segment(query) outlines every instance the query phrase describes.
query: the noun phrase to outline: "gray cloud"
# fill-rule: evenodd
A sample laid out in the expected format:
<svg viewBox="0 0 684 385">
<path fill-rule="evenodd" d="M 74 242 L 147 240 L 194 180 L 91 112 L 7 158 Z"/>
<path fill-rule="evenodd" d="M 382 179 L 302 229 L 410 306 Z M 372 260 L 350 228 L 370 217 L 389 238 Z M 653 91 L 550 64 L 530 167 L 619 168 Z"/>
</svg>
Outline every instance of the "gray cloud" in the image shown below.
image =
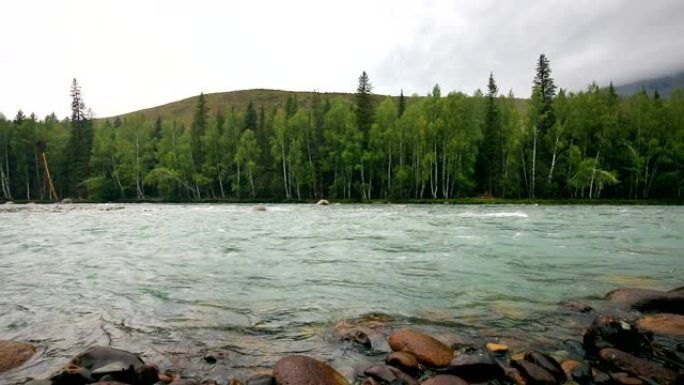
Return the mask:
<svg viewBox="0 0 684 385">
<path fill-rule="evenodd" d="M 684 1 L 668 0 L 648 2 L 611 0 L 605 1 L 539 1 L 525 0 L 507 2 L 479 1 L 477 8 L 457 2 L 433 9 L 434 13 L 420 14 L 420 24 L 411 40 L 404 43 L 374 70 L 381 89 L 400 86 L 413 92 L 424 93 L 429 91 L 434 83 L 439 82 L 444 90 L 458 90 L 468 92 L 485 87 L 489 71 L 493 72 L 502 91 L 513 89 L 518 96 L 529 96 L 536 60 L 541 52 L 550 58 L 554 78 L 560 87 L 575 90 L 584 89 L 592 80 L 604 84 L 611 81 L 617 84 L 652 76 L 662 75 L 684 70 L 684 22 Z"/>
</svg>

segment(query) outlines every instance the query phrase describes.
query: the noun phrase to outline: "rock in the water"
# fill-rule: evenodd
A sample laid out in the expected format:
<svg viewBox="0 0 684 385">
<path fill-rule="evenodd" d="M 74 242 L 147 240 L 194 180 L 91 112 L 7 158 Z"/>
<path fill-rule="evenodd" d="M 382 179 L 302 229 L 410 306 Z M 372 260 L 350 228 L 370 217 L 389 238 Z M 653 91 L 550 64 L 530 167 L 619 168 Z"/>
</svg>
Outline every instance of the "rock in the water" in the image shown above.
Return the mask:
<svg viewBox="0 0 684 385">
<path fill-rule="evenodd" d="M 437 375 L 432 377 L 421 383 L 421 385 L 468 385 L 468 383 L 460 377 L 452 375 Z"/>
<path fill-rule="evenodd" d="M 419 368 L 419 364 L 415 356 L 409 353 L 405 352 L 391 352 L 386 358 L 386 363 L 408 373 L 414 373 L 418 372 Z"/>
<path fill-rule="evenodd" d="M 86 382 L 84 383 L 96 382 L 106 376 L 113 381 L 133 384 L 150 385 L 155 383 L 158 379 L 158 373 L 156 368 L 151 366 L 145 366 L 143 361 L 138 356 L 123 350 L 107 347 L 95 346 L 80 354 L 74 358 L 61 370 L 50 378 L 55 385 Z"/>
<path fill-rule="evenodd" d="M 373 378 L 379 381 L 387 383 L 393 383 L 397 382 L 402 384 L 411 385 L 418 385 L 418 381 L 409 375 L 394 367 L 386 365 L 380 365 L 369 368 L 364 371 L 364 374 Z"/>
<path fill-rule="evenodd" d="M 274 370 L 275 379 L 277 385 L 349 385 L 346 379 L 334 369 L 327 364 L 309 357 L 298 355 L 293 355 L 282 358 L 278 361 Z"/>
<path fill-rule="evenodd" d="M 602 361 L 619 369 L 641 377 L 652 378 L 663 384 L 674 384 L 677 374 L 671 370 L 653 362 L 638 358 L 628 353 L 612 348 L 606 348 L 599 351 L 599 356 Z"/>
<path fill-rule="evenodd" d="M 239 379 L 233 378 L 231 379 L 230 379 L 227 385 L 242 385 L 242 384 Z M 267 384 L 270 385 L 271 385 L 271 383 Z M 274 385 L 274 382 L 273 383 Z"/>
<path fill-rule="evenodd" d="M 453 357 L 453 353 L 451 349 L 441 342 L 428 335 L 412 330 L 407 329 L 395 332 L 389 338 L 389 343 L 392 349 L 396 351 L 403 351 L 413 354 L 419 362 L 427 366 L 440 368 L 448 366 Z"/>
<path fill-rule="evenodd" d="M 267 211 L 267 210 L 266 206 L 262 205 L 257 205 L 253 207 L 253 211 Z"/>
<path fill-rule="evenodd" d="M 508 351 L 509 347 L 506 345 L 502 344 L 492 343 L 491 342 L 486 344 L 486 348 L 489 352 L 496 353 L 504 353 Z"/>
<path fill-rule="evenodd" d="M 603 315 L 599 315 L 593 322 L 585 332 L 583 338 L 583 344 L 588 353 L 595 355 L 603 348 L 615 348 L 629 352 L 648 352 L 652 351 L 650 339 L 635 327 L 629 323 L 622 321 L 610 316 Z"/>
<path fill-rule="evenodd" d="M 592 368 L 587 364 L 583 364 L 577 367 L 572 370 L 568 379 L 572 380 L 581 385 L 593 385 L 594 379 Z"/>
<path fill-rule="evenodd" d="M 320 205 L 329 205 L 330 203 L 329 201 L 325 199 L 322 199 L 320 200 L 315 204 Z"/>
<path fill-rule="evenodd" d="M 199 382 L 195 379 L 177 377 L 169 385 L 199 385 Z"/>
<path fill-rule="evenodd" d="M 647 315 L 637 321 L 637 325 L 642 329 L 652 332 L 656 334 L 661 334 L 676 337 L 684 337 L 684 315 L 669 314 L 661 313 L 662 314 Z"/>
<path fill-rule="evenodd" d="M 275 379 L 272 375 L 266 374 L 257 374 L 250 377 L 246 380 L 246 385 L 274 385 L 276 384 Z"/>
<path fill-rule="evenodd" d="M 17 341 L 0 340 L 0 372 L 15 368 L 22 365 L 36 353 L 36 348 L 32 345 L 28 343 Z"/>
<path fill-rule="evenodd" d="M 518 370 L 525 380 L 525 385 L 555 385 L 557 382 L 553 374 L 536 364 L 525 360 L 511 360 L 511 366 Z"/>
<path fill-rule="evenodd" d="M 579 360 L 584 360 L 586 357 L 586 352 L 584 347 L 581 342 L 569 339 L 562 342 L 565 349 L 569 355 L 569 357 Z"/>
<path fill-rule="evenodd" d="M 560 383 L 564 382 L 566 378 L 565 373 L 560 365 L 554 358 L 539 352 L 533 351 L 525 354 L 525 360 L 533 363 L 539 366 L 547 371 L 553 375 L 556 381 L 556 382 Z"/>
<path fill-rule="evenodd" d="M 494 359 L 489 352 L 478 350 L 468 350 L 457 354 L 449 364 L 447 372 L 458 376 L 470 382 L 484 382 L 504 375 L 503 370 Z"/>
<path fill-rule="evenodd" d="M 668 292 L 663 292 L 654 290 L 644 289 L 625 288 L 612 291 L 606 294 L 605 298 L 627 307 L 646 312 L 659 312 L 679 314 L 684 314 L 684 293 L 678 289 Z"/>
<path fill-rule="evenodd" d="M 61 200 L 61 203 L 64 204 L 69 204 L 73 203 L 73 200 L 70 198 L 65 198 Z"/>
<path fill-rule="evenodd" d="M 569 359 L 565 359 L 567 360 L 564 360 L 560 363 L 561 367 L 566 375 L 567 379 L 571 379 L 571 374 L 574 369 L 583 365 L 583 363 L 581 362 Z"/>
</svg>

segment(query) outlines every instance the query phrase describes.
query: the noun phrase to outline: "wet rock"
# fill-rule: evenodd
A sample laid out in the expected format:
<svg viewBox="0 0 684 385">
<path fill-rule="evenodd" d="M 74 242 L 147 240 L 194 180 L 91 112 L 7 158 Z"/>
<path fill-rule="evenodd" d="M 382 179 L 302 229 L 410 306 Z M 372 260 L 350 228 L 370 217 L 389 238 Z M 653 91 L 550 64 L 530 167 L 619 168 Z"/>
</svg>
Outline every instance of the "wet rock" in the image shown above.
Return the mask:
<svg viewBox="0 0 684 385">
<path fill-rule="evenodd" d="M 565 349 L 570 357 L 575 359 L 582 360 L 586 358 L 586 352 L 584 347 L 581 342 L 573 340 L 566 340 L 562 342 Z"/>
<path fill-rule="evenodd" d="M 403 351 L 413 354 L 420 363 L 432 367 L 447 367 L 453 358 L 453 352 L 448 346 L 428 335 L 412 330 L 407 329 L 395 332 L 389 338 L 389 344 L 392 349 L 396 351 Z"/>
<path fill-rule="evenodd" d="M 637 378 L 635 378 L 630 376 L 626 373 L 611 373 L 610 375 L 616 385 L 642 385 L 643 381 Z"/>
<path fill-rule="evenodd" d="M 275 379 L 272 375 L 268 374 L 255 374 L 257 375 L 250 376 L 246 381 L 246 385 L 275 385 L 276 383 Z"/>
<path fill-rule="evenodd" d="M 28 343 L 17 341 L 0 340 L 0 372 L 15 368 L 22 365 L 36 353 L 36 348 L 32 345 Z"/>
<path fill-rule="evenodd" d="M 602 361 L 619 369 L 641 377 L 652 378 L 663 384 L 674 384 L 677 376 L 675 372 L 671 370 L 653 362 L 638 358 L 628 353 L 612 348 L 605 348 L 599 351 L 599 356 Z"/>
<path fill-rule="evenodd" d="M 409 353 L 405 352 L 391 352 L 386 358 L 386 363 L 391 366 L 395 367 L 405 372 L 414 374 L 419 371 L 419 364 L 415 356 Z"/>
<path fill-rule="evenodd" d="M 199 385 L 199 383 L 196 379 L 186 378 L 177 377 L 169 385 Z"/>
<path fill-rule="evenodd" d="M 599 373 L 594 376 L 594 384 L 599 385 L 608 385 L 612 383 L 613 382 L 613 378 L 609 375 L 605 373 Z"/>
<path fill-rule="evenodd" d="M 511 360 L 511 366 L 518 370 L 518 371 L 525 380 L 525 385 L 555 385 L 557 382 L 553 374 L 536 364 L 525 360 Z"/>
<path fill-rule="evenodd" d="M 593 311 L 594 309 L 589 305 L 580 301 L 574 300 L 568 300 L 570 301 L 565 301 L 561 303 L 562 306 L 567 309 L 573 312 L 584 313 L 588 313 Z"/>
<path fill-rule="evenodd" d="M 347 380 L 333 368 L 322 362 L 309 357 L 298 355 L 293 355 L 280 359 L 277 363 L 274 370 L 275 379 L 277 385 L 348 385 Z"/>
<path fill-rule="evenodd" d="M 592 369 L 588 364 L 583 364 L 574 368 L 573 368 L 568 379 L 572 380 L 581 385 L 589 385 L 593 384 L 594 378 L 593 374 Z"/>
<path fill-rule="evenodd" d="M 565 373 L 559 363 L 553 358 L 548 355 L 539 352 L 533 351 L 525 354 L 525 360 L 533 363 L 539 366 L 547 371 L 552 374 L 556 381 L 556 382 L 560 383 L 564 382 L 566 378 Z"/>
<path fill-rule="evenodd" d="M 504 353 L 508 351 L 509 347 L 505 345 L 502 344 L 492 343 L 491 342 L 486 344 L 486 348 L 489 352 L 496 353 Z"/>
<path fill-rule="evenodd" d="M 158 370 L 154 367 L 145 365 L 139 357 L 129 352 L 114 348 L 95 346 L 80 354 L 74 358 L 61 370 L 50 378 L 54 385 L 86 383 L 95 382 L 107 376 L 113 380 L 131 384 L 152 385 L 158 380 Z"/>
<path fill-rule="evenodd" d="M 50 380 L 40 379 L 36 379 L 29 381 L 23 385 L 52 385 L 52 383 Z"/>
<path fill-rule="evenodd" d="M 398 384 L 414 385 L 418 385 L 418 381 L 409 375 L 394 367 L 386 365 L 380 365 L 369 368 L 364 371 L 364 374 L 377 380 L 383 382 L 392 384 L 396 382 Z"/>
<path fill-rule="evenodd" d="M 61 200 L 61 203 L 64 204 L 69 204 L 73 203 L 73 200 L 70 198 L 65 198 Z"/>
<path fill-rule="evenodd" d="M 583 363 L 581 362 L 570 359 L 565 359 L 567 360 L 563 360 L 560 364 L 565 374 L 568 379 L 571 379 L 571 374 L 574 369 L 583 365 Z"/>
<path fill-rule="evenodd" d="M 478 350 L 467 350 L 456 355 L 447 367 L 447 372 L 458 376 L 469 382 L 483 382 L 495 378 L 502 377 L 504 373 L 502 369 L 489 352 Z"/>
<path fill-rule="evenodd" d="M 421 385 L 468 385 L 468 382 L 457 376 L 451 375 L 436 375 L 421 383 Z"/>
<path fill-rule="evenodd" d="M 379 385 L 377 381 L 371 377 L 366 377 L 361 383 L 361 385 Z"/>
<path fill-rule="evenodd" d="M 599 315 L 587 329 L 584 334 L 583 339 L 584 346 L 588 353 L 595 355 L 603 348 L 616 348 L 628 352 L 648 352 L 652 351 L 650 339 L 631 324 L 606 315 Z"/>
<path fill-rule="evenodd" d="M 606 294 L 605 298 L 624 306 L 645 312 L 659 312 L 679 314 L 684 314 L 684 291 L 681 291 L 680 288 L 667 292 L 645 289 L 626 288 L 612 291 Z"/>
<path fill-rule="evenodd" d="M 267 210 L 266 206 L 262 205 L 257 205 L 253 207 L 253 211 L 267 211 Z"/>
<path fill-rule="evenodd" d="M 320 200 L 315 204 L 320 205 L 329 205 L 330 203 L 329 201 L 325 199 L 322 199 Z"/>
<path fill-rule="evenodd" d="M 676 337 L 684 337 L 684 315 L 668 314 L 663 313 L 663 314 L 648 315 L 642 318 L 637 321 L 637 326 L 642 329 L 658 334 Z"/>
<path fill-rule="evenodd" d="M 203 357 L 203 361 L 209 364 L 215 364 L 220 360 L 222 360 L 225 356 L 223 352 L 206 352 Z"/>
<path fill-rule="evenodd" d="M 354 330 L 349 332 L 342 337 L 343 340 L 352 342 L 361 346 L 367 349 L 371 349 L 371 342 L 368 336 L 364 331 L 360 330 Z"/>
<path fill-rule="evenodd" d="M 242 385 L 242 384 L 239 379 L 233 378 L 231 379 L 230 379 L 227 385 Z M 271 385 L 271 383 L 268 383 L 268 385 Z M 275 384 L 274 380 L 273 383 L 274 384 Z M 267 384 L 262 384 L 265 385 Z"/>
</svg>

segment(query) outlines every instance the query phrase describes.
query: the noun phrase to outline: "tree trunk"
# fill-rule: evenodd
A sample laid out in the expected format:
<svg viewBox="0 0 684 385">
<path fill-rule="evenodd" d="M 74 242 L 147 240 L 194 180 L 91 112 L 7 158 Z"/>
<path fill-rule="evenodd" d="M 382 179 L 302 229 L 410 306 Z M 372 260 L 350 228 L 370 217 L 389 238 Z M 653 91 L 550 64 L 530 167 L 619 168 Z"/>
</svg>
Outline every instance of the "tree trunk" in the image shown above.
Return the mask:
<svg viewBox="0 0 684 385">
<path fill-rule="evenodd" d="M 536 159 L 537 137 L 537 128 L 535 124 L 533 131 L 533 143 L 532 166 L 531 173 L 530 194 L 530 198 L 535 199 L 535 191 L 536 169 Z"/>
</svg>

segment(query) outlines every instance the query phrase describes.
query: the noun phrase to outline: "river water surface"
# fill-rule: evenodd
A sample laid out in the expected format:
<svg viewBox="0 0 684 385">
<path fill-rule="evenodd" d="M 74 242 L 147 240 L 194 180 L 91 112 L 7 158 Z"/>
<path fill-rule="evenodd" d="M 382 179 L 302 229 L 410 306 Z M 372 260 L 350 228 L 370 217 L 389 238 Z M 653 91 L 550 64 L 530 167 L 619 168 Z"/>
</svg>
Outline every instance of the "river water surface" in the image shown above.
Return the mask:
<svg viewBox="0 0 684 385">
<path fill-rule="evenodd" d="M 0 339 L 28 340 L 39 346 L 39 354 L 21 368 L 0 375 L 0 383 L 45 376 L 91 345 L 111 345 L 141 354 L 148 361 L 193 373 L 213 373 L 218 380 L 269 368 L 285 354 L 301 353 L 325 359 L 343 372 L 370 354 L 341 343 L 334 330 L 341 324 L 379 323 L 388 329 L 409 326 L 423 329 L 446 340 L 500 340 L 518 346 L 532 345 L 553 352 L 565 338 L 580 339 L 582 328 L 592 320 L 570 315 L 560 303 L 569 299 L 593 303 L 611 289 L 627 286 L 660 289 L 681 286 L 684 273 L 684 207 L 593 206 L 445 205 L 267 205 L 267 211 L 255 211 L 253 205 L 135 205 L 5 205 L 0 208 Z M 219 358 L 215 365 L 204 360 L 208 353 Z"/>
</svg>

